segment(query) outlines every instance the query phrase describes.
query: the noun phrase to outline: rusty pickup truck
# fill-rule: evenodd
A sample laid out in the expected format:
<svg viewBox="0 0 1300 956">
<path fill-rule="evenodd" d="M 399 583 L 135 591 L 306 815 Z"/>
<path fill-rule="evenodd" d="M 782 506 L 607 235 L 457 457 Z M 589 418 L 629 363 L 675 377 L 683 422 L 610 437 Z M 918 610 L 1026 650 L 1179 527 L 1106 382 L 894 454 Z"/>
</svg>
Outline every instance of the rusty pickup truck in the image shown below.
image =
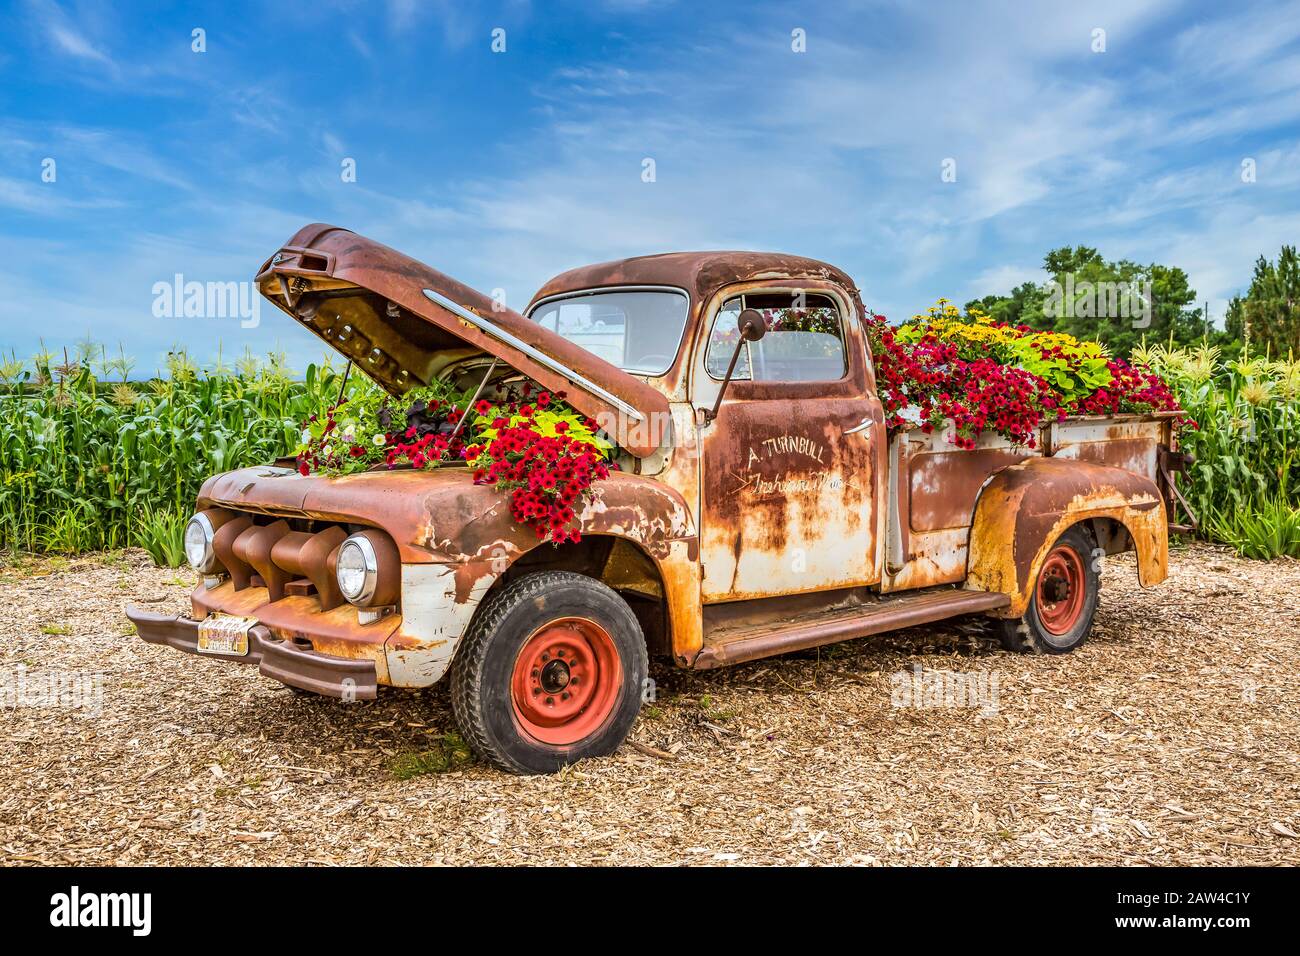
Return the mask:
<svg viewBox="0 0 1300 956">
<path fill-rule="evenodd" d="M 847 274 L 823 262 L 784 254 L 707 252 L 654 255 L 577 268 L 548 281 L 522 313 L 386 246 L 341 228 L 316 223 L 301 230 L 264 264 L 255 279 L 263 296 L 393 395 L 436 380 L 532 379 L 598 422 L 615 446 L 618 469 L 593 485 L 577 516 L 582 541 L 555 546 L 515 523 L 500 491 L 475 483 L 465 467 L 378 469 L 343 477 L 305 476 L 282 464 L 242 469 L 207 479 L 185 538 L 188 558 L 200 576 L 186 616 L 127 609 L 142 639 L 191 653 L 248 664 L 294 689 L 346 699 L 373 699 L 381 687 L 422 688 L 449 677 L 454 711 L 465 738 L 483 759 L 514 773 L 550 772 L 581 758 L 612 753 L 626 739 L 646 695 L 650 655 L 686 668 L 712 668 L 963 615 L 986 615 L 1008 649 L 1044 653 L 1070 652 L 1087 637 L 1098 604 L 1100 557 L 1133 550 L 1141 586 L 1165 579 L 1178 463 L 1169 415 L 1069 419 L 1044 426 L 1035 450 L 990 437 L 960 451 L 940 433 L 886 432 L 858 290 Z M 793 304 L 808 321 L 782 325 L 771 318 Z"/>
</svg>

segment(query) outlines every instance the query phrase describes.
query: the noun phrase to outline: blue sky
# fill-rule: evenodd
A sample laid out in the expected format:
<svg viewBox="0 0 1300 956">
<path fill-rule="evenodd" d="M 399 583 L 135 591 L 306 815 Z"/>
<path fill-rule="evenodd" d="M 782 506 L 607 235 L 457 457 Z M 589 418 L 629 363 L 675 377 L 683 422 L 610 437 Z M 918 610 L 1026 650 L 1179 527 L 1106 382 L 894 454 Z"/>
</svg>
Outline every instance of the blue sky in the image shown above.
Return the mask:
<svg viewBox="0 0 1300 956">
<path fill-rule="evenodd" d="M 774 249 L 827 259 L 853 275 L 870 307 L 902 319 L 942 295 L 961 301 L 1039 277 L 1042 254 L 1059 244 L 1093 244 L 1107 256 L 1183 266 L 1213 316 L 1248 283 L 1254 259 L 1300 239 L 1300 4 L 1137 2 L 908 3 L 426 2 L 127 4 L 8 0 L 0 8 L 0 347 L 22 355 L 91 337 L 137 356 L 144 374 L 176 343 L 202 359 L 281 347 L 300 369 L 321 347 L 268 307 L 255 329 L 234 318 L 157 318 L 153 313 L 156 282 L 243 280 L 303 223 L 325 220 L 378 238 L 520 308 L 548 276 L 581 263 L 682 248 Z M 191 50 L 193 29 L 205 30 L 206 53 Z M 956 182 L 942 180 L 944 160 L 956 160 Z M 505 53 L 491 51 L 496 28 L 505 30 Z M 55 181 L 42 181 L 43 160 L 54 159 Z M 1255 182 L 1242 182 L 1245 159 L 1254 160 Z M 654 159 L 655 181 L 643 182 L 644 159 Z M 355 160 L 356 182 L 342 179 L 346 159 Z M 806 36 L 806 52 L 792 50 L 794 30 Z"/>
</svg>

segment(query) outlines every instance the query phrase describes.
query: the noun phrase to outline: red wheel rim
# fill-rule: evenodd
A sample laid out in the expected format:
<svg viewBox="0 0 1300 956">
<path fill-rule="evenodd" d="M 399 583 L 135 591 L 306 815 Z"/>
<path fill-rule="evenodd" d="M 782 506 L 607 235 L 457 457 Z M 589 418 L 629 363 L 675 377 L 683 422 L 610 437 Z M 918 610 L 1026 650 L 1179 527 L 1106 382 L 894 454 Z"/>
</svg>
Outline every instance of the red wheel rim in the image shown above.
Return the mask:
<svg viewBox="0 0 1300 956">
<path fill-rule="evenodd" d="M 1086 577 L 1082 558 L 1073 548 L 1060 546 L 1050 552 L 1040 572 L 1036 592 L 1036 603 L 1038 619 L 1046 631 L 1059 636 L 1068 633 L 1076 624 L 1083 612 L 1086 596 Z"/>
<path fill-rule="evenodd" d="M 527 639 L 516 658 L 511 683 L 511 694 L 515 718 L 523 730 L 538 741 L 553 745 L 572 745 L 590 736 L 603 726 L 614 710 L 622 683 L 622 670 L 614 641 L 603 627 L 587 619 L 563 618 L 546 624 Z"/>
</svg>

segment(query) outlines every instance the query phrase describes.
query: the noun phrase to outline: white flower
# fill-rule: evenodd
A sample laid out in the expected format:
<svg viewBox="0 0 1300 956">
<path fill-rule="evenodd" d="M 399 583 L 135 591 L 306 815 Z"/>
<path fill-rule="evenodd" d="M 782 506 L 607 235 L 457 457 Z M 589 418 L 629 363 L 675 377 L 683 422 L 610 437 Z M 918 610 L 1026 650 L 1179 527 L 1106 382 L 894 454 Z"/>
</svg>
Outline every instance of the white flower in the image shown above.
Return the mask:
<svg viewBox="0 0 1300 956">
<path fill-rule="evenodd" d="M 919 406 L 912 404 L 896 412 L 901 419 L 914 425 L 918 425 L 922 424 L 922 419 L 921 410 Z"/>
<path fill-rule="evenodd" d="M 329 456 L 332 452 L 332 446 L 329 444 L 325 444 L 322 450 L 324 455 Z"/>
<path fill-rule="evenodd" d="M 355 423 L 349 423 L 342 431 L 341 436 L 349 440 L 354 438 L 356 427 Z"/>
<path fill-rule="evenodd" d="M 309 444 L 312 437 L 310 429 L 304 428 L 301 433 L 300 439 L 303 444 Z"/>
<path fill-rule="evenodd" d="M 373 436 L 372 442 L 377 446 L 383 446 L 386 442 L 386 436 L 382 433 L 378 433 Z"/>
</svg>

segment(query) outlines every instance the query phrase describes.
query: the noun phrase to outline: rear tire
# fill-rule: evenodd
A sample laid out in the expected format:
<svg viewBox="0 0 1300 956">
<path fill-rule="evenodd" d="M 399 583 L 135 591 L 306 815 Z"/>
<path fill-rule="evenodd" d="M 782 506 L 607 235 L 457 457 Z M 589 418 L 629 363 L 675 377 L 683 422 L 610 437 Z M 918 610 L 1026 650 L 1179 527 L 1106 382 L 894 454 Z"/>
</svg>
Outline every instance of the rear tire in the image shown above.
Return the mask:
<svg viewBox="0 0 1300 956">
<path fill-rule="evenodd" d="M 1093 559 L 1094 541 L 1082 527 L 1074 526 L 1065 531 L 1054 543 L 1041 568 L 1025 615 L 1022 619 L 1000 621 L 1000 639 L 1004 648 L 1013 652 L 1058 654 L 1072 651 L 1086 640 L 1089 635 L 1099 600 L 1100 576 Z"/>
<path fill-rule="evenodd" d="M 579 760 L 611 754 L 624 742 L 639 712 L 649 666 L 644 635 L 629 605 L 605 584 L 574 572 L 552 571 L 524 575 L 487 600 L 476 616 L 453 659 L 451 682 L 453 712 L 464 738 L 482 759 L 507 772 L 524 774 L 551 773 Z"/>
</svg>

